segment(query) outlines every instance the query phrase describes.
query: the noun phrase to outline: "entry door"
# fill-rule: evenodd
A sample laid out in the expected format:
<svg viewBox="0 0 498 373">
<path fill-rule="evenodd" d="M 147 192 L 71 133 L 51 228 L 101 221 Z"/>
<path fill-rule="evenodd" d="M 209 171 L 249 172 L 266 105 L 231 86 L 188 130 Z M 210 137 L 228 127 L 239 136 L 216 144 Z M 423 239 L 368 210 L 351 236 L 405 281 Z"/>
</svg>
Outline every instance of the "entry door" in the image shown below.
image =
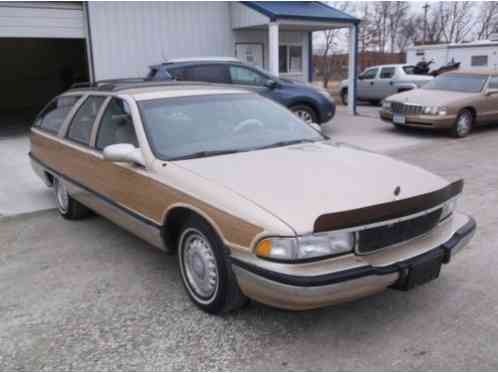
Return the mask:
<svg viewBox="0 0 498 373">
<path fill-rule="evenodd" d="M 253 65 L 258 67 L 263 68 L 263 44 L 259 43 L 236 43 L 236 57 L 242 61 L 250 65 Z"/>
</svg>

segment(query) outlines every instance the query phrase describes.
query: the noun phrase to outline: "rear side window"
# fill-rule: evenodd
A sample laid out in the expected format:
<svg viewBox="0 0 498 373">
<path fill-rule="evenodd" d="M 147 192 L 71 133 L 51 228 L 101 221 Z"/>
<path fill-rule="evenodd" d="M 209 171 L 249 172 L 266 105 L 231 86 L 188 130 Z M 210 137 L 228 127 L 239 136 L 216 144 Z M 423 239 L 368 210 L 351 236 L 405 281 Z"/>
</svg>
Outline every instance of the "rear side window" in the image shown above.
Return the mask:
<svg viewBox="0 0 498 373">
<path fill-rule="evenodd" d="M 391 79 L 395 74 L 395 68 L 393 67 L 386 67 L 382 68 L 380 76 L 381 79 Z"/>
<path fill-rule="evenodd" d="M 120 99 L 113 98 L 109 103 L 103 115 L 98 132 L 96 143 L 96 148 L 100 150 L 104 149 L 106 146 L 114 144 L 125 143 L 131 144 L 138 148 L 138 142 L 131 117 L 129 108 L 126 102 Z"/>
<path fill-rule="evenodd" d="M 215 64 L 213 65 L 204 65 L 191 67 L 187 69 L 186 74 L 186 80 L 207 82 L 218 83 L 228 83 L 230 82 L 228 70 L 227 66 L 222 64 Z"/>
<path fill-rule="evenodd" d="M 169 74 L 175 79 L 179 81 L 183 81 L 188 80 L 187 75 L 186 69 L 184 68 L 170 68 L 172 69 L 168 69 Z"/>
<path fill-rule="evenodd" d="M 76 114 L 72 119 L 67 137 L 72 140 L 85 145 L 89 145 L 92 129 L 100 108 L 107 97 L 102 96 L 89 96 L 78 110 Z"/>
<path fill-rule="evenodd" d="M 34 126 L 40 127 L 48 132 L 57 133 L 62 125 L 69 112 L 74 105 L 82 96 L 61 96 L 52 101 L 42 112 L 35 121 Z"/>
</svg>

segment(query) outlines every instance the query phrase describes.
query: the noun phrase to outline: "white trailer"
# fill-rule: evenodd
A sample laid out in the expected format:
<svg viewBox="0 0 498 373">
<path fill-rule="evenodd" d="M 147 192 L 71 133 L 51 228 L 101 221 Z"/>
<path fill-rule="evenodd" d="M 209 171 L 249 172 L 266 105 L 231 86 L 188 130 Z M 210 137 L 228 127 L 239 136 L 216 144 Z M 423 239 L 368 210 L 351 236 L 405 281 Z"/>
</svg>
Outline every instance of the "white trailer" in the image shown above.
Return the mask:
<svg viewBox="0 0 498 373">
<path fill-rule="evenodd" d="M 448 44 L 426 45 L 421 45 L 407 49 L 407 63 L 413 65 L 421 61 L 435 61 L 431 65 L 431 69 L 436 69 L 451 62 L 461 62 L 460 68 L 493 68 L 498 70 L 498 34 L 494 34 L 489 40 L 485 40 L 468 43 Z"/>
</svg>

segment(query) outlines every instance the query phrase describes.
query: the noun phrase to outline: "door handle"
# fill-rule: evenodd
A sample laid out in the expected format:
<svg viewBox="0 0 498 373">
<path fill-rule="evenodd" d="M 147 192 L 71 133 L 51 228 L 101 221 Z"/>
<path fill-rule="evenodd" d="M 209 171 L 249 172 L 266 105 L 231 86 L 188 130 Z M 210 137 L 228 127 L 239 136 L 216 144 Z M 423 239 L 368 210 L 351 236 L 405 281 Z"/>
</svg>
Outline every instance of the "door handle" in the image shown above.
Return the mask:
<svg viewBox="0 0 498 373">
<path fill-rule="evenodd" d="M 393 82 L 393 81 L 390 81 L 389 83 L 392 87 L 394 83 Z"/>
<path fill-rule="evenodd" d="M 374 82 L 370 82 L 370 85 L 374 85 Z"/>
</svg>

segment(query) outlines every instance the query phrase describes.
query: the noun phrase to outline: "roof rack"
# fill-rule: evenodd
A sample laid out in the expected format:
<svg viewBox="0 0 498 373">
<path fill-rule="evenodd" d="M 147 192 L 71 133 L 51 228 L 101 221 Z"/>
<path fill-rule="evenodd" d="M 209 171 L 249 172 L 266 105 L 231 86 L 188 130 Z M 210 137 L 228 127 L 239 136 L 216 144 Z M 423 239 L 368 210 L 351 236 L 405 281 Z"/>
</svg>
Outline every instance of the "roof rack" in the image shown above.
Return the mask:
<svg viewBox="0 0 498 373">
<path fill-rule="evenodd" d="M 103 88 L 107 86 L 113 86 L 117 84 L 122 84 L 139 83 L 147 81 L 143 78 L 123 78 L 121 79 L 111 79 L 92 82 L 78 82 L 71 85 L 70 90 L 76 89 L 87 88 L 99 89 Z M 106 88 L 102 90 L 107 90 Z"/>
<path fill-rule="evenodd" d="M 166 59 L 163 63 L 163 64 L 174 63 L 179 63 L 200 62 L 241 62 L 241 60 L 237 58 L 233 57 L 228 57 L 222 56 L 218 57 L 214 56 L 215 57 L 198 57 L 180 58 Z"/>
</svg>

